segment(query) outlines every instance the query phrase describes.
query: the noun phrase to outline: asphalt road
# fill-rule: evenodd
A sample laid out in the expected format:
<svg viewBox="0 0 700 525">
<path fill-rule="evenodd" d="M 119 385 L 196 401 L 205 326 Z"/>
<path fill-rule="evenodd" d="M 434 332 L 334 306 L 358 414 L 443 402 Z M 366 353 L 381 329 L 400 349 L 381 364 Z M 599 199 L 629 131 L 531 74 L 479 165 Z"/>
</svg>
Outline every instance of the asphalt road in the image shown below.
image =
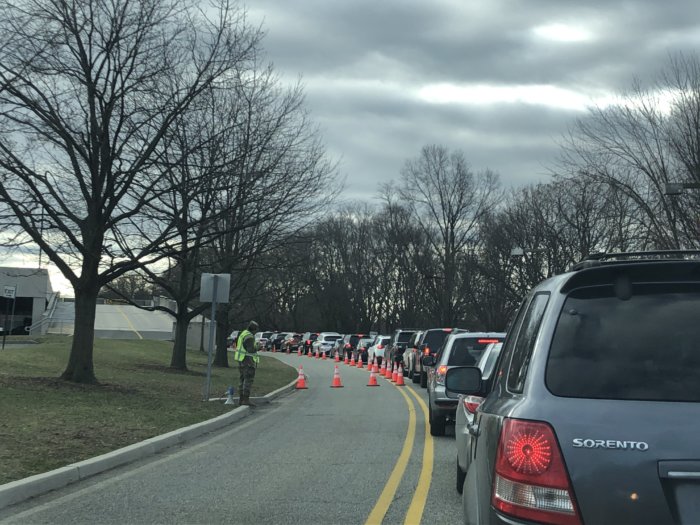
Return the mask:
<svg viewBox="0 0 700 525">
<path fill-rule="evenodd" d="M 308 378 L 308 389 L 297 391 L 266 406 L 255 408 L 253 415 L 227 429 L 145 461 L 120 468 L 0 512 L 0 523 L 108 523 L 205 523 L 288 524 L 438 523 L 445 525 L 462 523 L 460 500 L 454 488 L 456 454 L 452 427 L 445 437 L 431 438 L 426 428 L 427 392 L 410 382 L 402 389 L 379 377 L 379 387 L 367 387 L 369 372 L 339 363 L 343 388 L 331 388 L 334 361 L 276 354 L 296 368 L 301 364 Z"/>
</svg>

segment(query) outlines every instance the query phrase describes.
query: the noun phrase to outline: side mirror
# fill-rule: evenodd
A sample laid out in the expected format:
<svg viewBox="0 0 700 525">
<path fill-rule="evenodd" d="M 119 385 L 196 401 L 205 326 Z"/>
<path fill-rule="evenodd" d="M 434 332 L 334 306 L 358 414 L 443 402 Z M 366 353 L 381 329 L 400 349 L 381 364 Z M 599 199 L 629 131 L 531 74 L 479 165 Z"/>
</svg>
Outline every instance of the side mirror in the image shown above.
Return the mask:
<svg viewBox="0 0 700 525">
<path fill-rule="evenodd" d="M 431 355 L 427 355 L 427 356 L 422 357 L 421 363 L 422 361 L 423 366 L 431 367 L 435 365 L 436 361 L 435 357 Z"/>
<path fill-rule="evenodd" d="M 477 367 L 457 367 L 448 369 L 445 378 L 445 386 L 447 390 L 460 394 L 469 395 L 477 394 L 481 391 L 482 383 L 482 377 L 481 370 Z"/>
</svg>

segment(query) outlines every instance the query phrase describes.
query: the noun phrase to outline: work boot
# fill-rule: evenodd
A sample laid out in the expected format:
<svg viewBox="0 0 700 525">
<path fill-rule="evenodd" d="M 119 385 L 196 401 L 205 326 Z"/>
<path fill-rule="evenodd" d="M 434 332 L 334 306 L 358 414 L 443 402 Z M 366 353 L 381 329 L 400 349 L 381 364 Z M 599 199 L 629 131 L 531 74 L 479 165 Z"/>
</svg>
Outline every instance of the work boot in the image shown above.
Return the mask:
<svg viewBox="0 0 700 525">
<path fill-rule="evenodd" d="M 242 394 L 240 395 L 239 406 L 250 406 L 249 395 L 247 394 Z"/>
</svg>

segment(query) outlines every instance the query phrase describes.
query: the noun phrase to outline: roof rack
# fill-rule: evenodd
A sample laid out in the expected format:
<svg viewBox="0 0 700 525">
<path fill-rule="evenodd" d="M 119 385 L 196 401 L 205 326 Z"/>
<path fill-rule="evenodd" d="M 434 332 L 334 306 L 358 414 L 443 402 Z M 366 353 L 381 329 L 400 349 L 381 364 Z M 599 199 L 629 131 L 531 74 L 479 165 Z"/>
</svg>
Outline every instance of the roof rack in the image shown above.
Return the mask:
<svg viewBox="0 0 700 525">
<path fill-rule="evenodd" d="M 589 254 L 586 258 L 575 264 L 571 267 L 571 271 L 600 266 L 606 263 L 629 263 L 647 260 L 677 260 L 700 259 L 700 250 L 654 250 L 650 251 L 618 252 Z"/>
</svg>

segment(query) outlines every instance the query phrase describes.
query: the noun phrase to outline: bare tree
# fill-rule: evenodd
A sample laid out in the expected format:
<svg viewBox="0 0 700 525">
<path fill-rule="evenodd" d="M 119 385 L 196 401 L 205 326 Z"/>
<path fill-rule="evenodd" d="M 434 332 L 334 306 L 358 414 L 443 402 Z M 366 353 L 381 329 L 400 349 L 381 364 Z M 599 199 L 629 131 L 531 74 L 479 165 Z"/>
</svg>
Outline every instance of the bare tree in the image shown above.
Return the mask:
<svg viewBox="0 0 700 525">
<path fill-rule="evenodd" d="M 168 220 L 155 223 L 142 214 L 167 187 L 161 167 L 164 139 L 173 122 L 210 86 L 249 59 L 261 35 L 247 26 L 243 11 L 224 0 L 205 14 L 189 1 L 155 0 L 116 3 L 105 0 L 3 0 L 0 31 L 0 199 L 10 226 L 38 245 L 73 285 L 76 299 L 76 325 L 69 361 L 62 378 L 77 382 L 95 382 L 92 354 L 94 334 L 95 300 L 101 287 L 128 270 L 157 261 L 164 254 L 153 250 L 164 244 L 178 244 Z"/>
<path fill-rule="evenodd" d="M 480 221 L 502 198 L 498 176 L 489 170 L 477 173 L 472 172 L 462 152 L 450 152 L 442 146 L 430 145 L 423 148 L 418 158 L 407 162 L 402 172 L 402 185 L 398 193 L 413 207 L 415 218 L 424 230 L 429 246 L 438 262 L 438 272 L 433 277 L 432 298 L 436 316 L 443 325 L 451 325 L 460 320 L 461 314 L 456 310 L 460 257 L 476 245 Z"/>
<path fill-rule="evenodd" d="M 635 209 L 628 209 L 637 222 L 634 234 L 636 248 L 674 249 L 697 246 L 700 241 L 700 229 L 697 219 L 700 208 L 700 194 L 688 193 L 682 196 L 665 195 L 665 184 L 671 182 L 700 182 L 700 63 L 695 55 L 679 55 L 672 58 L 653 85 L 645 87 L 638 82 L 614 104 L 607 107 L 592 108 L 587 116 L 579 120 L 563 144 L 562 160 L 557 172 L 572 178 L 587 177 L 604 184 L 619 195 L 624 195 Z"/>
</svg>

